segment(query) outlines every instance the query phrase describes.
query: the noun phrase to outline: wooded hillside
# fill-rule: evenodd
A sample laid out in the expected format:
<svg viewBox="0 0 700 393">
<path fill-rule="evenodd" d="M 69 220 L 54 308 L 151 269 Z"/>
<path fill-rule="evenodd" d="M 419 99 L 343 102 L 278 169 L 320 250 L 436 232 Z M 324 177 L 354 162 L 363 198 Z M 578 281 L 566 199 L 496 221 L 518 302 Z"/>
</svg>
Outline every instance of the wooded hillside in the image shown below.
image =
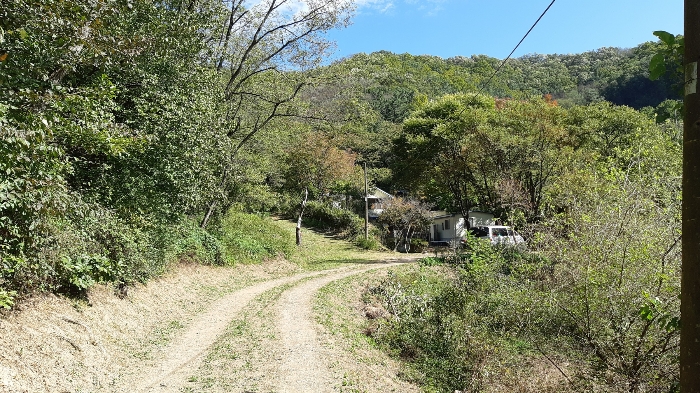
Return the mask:
<svg viewBox="0 0 700 393">
<path fill-rule="evenodd" d="M 0 305 L 9 309 L 17 300 L 41 290 L 82 296 L 96 281 L 123 287 L 156 276 L 184 258 L 212 264 L 227 264 L 294 253 L 294 246 L 265 216 L 273 214 L 337 233 L 365 248 L 388 246 L 388 226 L 371 227 L 371 237 L 364 239 L 361 215 L 364 184 L 360 163 L 368 165 L 370 184 L 405 196 L 415 206 L 430 206 L 464 214 L 475 208 L 491 211 L 505 223 L 516 226 L 528 239 L 527 253 L 505 254 L 475 245 L 472 253 L 454 254 L 457 278 L 428 291 L 439 309 L 439 297 L 461 293 L 458 307 L 448 310 L 454 321 L 479 320 L 474 335 L 456 335 L 436 347 L 423 336 L 411 338 L 412 359 L 446 362 L 423 371 L 437 388 L 466 389 L 467 380 L 499 364 L 460 363 L 458 370 L 446 366 L 453 358 L 488 359 L 490 346 L 464 347 L 478 338 L 485 343 L 501 334 L 515 341 L 555 334 L 577 374 L 578 387 L 597 390 L 666 391 L 675 384 L 678 323 L 681 145 L 678 82 L 673 58 L 662 58 L 668 71 L 652 82 L 648 69 L 652 57 L 665 51 L 663 42 L 648 42 L 631 49 L 605 48 L 580 54 L 527 55 L 510 61 L 494 76 L 501 60 L 479 55 L 446 59 L 384 52 L 355 55 L 328 65 L 329 48 L 323 33 L 347 24 L 352 14 L 352 1 L 321 0 L 301 12 L 293 12 L 283 0 L 268 0 L 246 9 L 244 0 L 132 0 L 4 0 L 0 6 Z M 442 337 L 458 325 L 416 314 L 402 319 Z M 392 346 L 406 346 L 405 336 L 377 337 Z M 527 324 L 514 309 L 526 310 Z M 405 306 L 416 307 L 409 295 Z"/>
</svg>

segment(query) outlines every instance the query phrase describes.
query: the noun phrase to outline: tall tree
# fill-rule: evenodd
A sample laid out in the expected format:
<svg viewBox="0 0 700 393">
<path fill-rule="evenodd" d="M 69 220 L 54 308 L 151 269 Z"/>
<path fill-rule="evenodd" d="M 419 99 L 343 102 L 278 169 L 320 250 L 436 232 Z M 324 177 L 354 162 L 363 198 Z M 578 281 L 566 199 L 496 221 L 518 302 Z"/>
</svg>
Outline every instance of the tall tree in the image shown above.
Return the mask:
<svg viewBox="0 0 700 393">
<path fill-rule="evenodd" d="M 404 158 L 398 161 L 395 169 L 399 182 L 411 187 L 439 205 L 461 212 L 465 218 L 473 207 L 478 207 L 513 215 L 517 210 L 531 220 L 541 214 L 547 187 L 562 170 L 566 155 L 572 151 L 569 135 L 563 125 L 565 111 L 551 101 L 541 100 L 518 101 L 514 100 L 496 100 L 476 95 L 456 95 L 444 97 L 421 108 L 404 122 L 404 133 L 395 146 L 396 155 Z M 446 199 L 452 204 L 440 203 Z"/>
<path fill-rule="evenodd" d="M 309 196 L 318 199 L 326 195 L 336 185 L 351 177 L 354 173 L 355 159 L 355 154 L 335 147 L 328 138 L 321 134 L 310 132 L 288 151 L 286 166 L 287 170 L 285 176 L 286 181 L 285 188 L 291 191 L 301 195 L 301 201 L 299 206 L 297 218 L 296 237 L 297 246 L 302 244 L 301 229 L 303 216 Z"/>
<path fill-rule="evenodd" d="M 315 74 L 309 70 L 319 65 L 331 48 L 331 43 L 322 36 L 331 29 L 347 25 L 353 9 L 352 0 L 262 0 L 247 8 L 245 0 L 232 0 L 226 3 L 228 10 L 216 49 L 217 69 L 227 78 L 222 94 L 225 105 L 226 135 L 233 144 L 231 153 L 232 157 L 258 133 L 276 119 L 288 117 L 304 117 L 294 103 L 301 90 L 310 83 Z M 220 172 L 220 191 L 208 204 L 201 226 L 205 227 L 217 206 L 226 201 L 223 197 L 231 184 L 232 162 Z"/>
<path fill-rule="evenodd" d="M 396 251 L 401 244 L 405 252 L 409 252 L 411 248 L 411 240 L 417 234 L 426 231 L 432 221 L 432 217 L 430 211 L 430 205 L 413 199 L 406 199 L 399 197 L 386 201 L 383 210 L 378 219 L 378 223 L 392 232 L 394 243 L 394 251 Z"/>
<path fill-rule="evenodd" d="M 491 179 L 486 177 L 486 167 L 491 163 L 481 160 L 488 141 L 481 132 L 488 118 L 492 115 L 495 106 L 494 99 L 482 95 L 467 94 L 445 96 L 434 102 L 425 104 L 403 122 L 403 134 L 395 141 L 394 150 L 397 157 L 393 170 L 400 185 L 415 190 L 442 207 L 461 211 L 466 217 L 471 208 L 480 204 L 490 195 Z"/>
</svg>

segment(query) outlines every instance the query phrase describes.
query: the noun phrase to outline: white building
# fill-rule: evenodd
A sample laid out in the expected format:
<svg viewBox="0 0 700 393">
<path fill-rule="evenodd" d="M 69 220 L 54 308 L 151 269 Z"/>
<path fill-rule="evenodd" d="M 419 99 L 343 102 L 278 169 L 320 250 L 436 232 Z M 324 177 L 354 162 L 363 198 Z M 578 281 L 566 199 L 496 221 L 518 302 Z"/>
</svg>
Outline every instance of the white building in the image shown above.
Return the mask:
<svg viewBox="0 0 700 393">
<path fill-rule="evenodd" d="M 430 242 L 459 242 L 464 235 L 465 230 L 471 227 L 494 225 L 495 221 L 493 214 L 476 211 L 470 211 L 469 216 L 467 220 L 460 214 L 454 214 L 443 211 L 436 211 L 430 227 Z M 468 220 L 469 226 L 465 226 L 466 221 Z"/>
<path fill-rule="evenodd" d="M 367 200 L 369 205 L 369 209 L 368 214 L 370 220 L 376 220 L 383 211 L 384 209 L 384 202 L 390 200 L 394 198 L 394 196 L 376 187 L 375 187 L 370 194 L 367 195 Z"/>
</svg>

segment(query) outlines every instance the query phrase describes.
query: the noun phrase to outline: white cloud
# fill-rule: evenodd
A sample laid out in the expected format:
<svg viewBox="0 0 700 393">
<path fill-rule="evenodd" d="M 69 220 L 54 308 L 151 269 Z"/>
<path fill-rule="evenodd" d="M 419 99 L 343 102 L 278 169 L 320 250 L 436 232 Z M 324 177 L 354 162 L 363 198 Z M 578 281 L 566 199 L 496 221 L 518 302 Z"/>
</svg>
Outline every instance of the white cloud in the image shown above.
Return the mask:
<svg viewBox="0 0 700 393">
<path fill-rule="evenodd" d="M 379 11 L 383 13 L 393 8 L 394 8 L 394 4 L 390 2 L 388 3 Z"/>
<path fill-rule="evenodd" d="M 437 14 L 445 8 L 441 5 L 447 1 L 445 0 L 404 0 L 410 4 L 420 4 L 418 8 L 419 11 L 424 12 L 428 16 L 433 16 Z"/>
<path fill-rule="evenodd" d="M 411 8 L 428 16 L 433 16 L 445 9 L 442 5 L 449 0 L 338 0 L 338 2 L 353 2 L 357 8 L 358 12 L 364 11 L 369 12 L 386 13 L 399 8 Z M 284 4 L 281 11 L 285 14 L 296 14 L 308 10 L 307 0 L 282 0 Z M 267 1 L 268 0 L 247 0 L 246 5 L 251 8 Z"/>
<path fill-rule="evenodd" d="M 330 12 L 342 9 L 358 0 L 334 0 L 323 3 L 327 0 L 245 0 L 244 6 L 250 9 L 256 9 L 265 10 L 274 2 L 277 9 L 277 14 L 286 17 L 290 17 L 296 15 L 302 15 L 307 13 L 311 8 L 319 6 L 321 4 L 327 4 L 326 10 Z M 364 1 L 377 1 L 375 0 L 361 0 Z M 384 2 L 388 0 L 380 0 Z"/>
<path fill-rule="evenodd" d="M 414 9 L 429 16 L 435 15 L 444 9 L 443 4 L 449 0 L 354 0 L 355 4 L 359 10 L 366 9 L 377 12 L 384 13 L 400 7 L 409 7 Z"/>
<path fill-rule="evenodd" d="M 368 8 L 375 11 L 382 13 L 386 12 L 394 8 L 395 6 L 392 0 L 355 0 L 355 5 L 357 6 L 358 10 L 364 8 Z"/>
</svg>

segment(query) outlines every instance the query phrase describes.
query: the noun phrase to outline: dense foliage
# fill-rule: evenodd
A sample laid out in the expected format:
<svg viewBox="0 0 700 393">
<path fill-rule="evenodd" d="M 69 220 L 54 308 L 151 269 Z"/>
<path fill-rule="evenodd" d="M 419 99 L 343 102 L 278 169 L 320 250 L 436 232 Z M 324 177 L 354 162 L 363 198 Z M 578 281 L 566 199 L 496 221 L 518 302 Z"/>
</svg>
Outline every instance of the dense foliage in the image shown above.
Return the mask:
<svg viewBox="0 0 700 393">
<path fill-rule="evenodd" d="M 217 96 L 203 93 L 217 80 L 200 58 L 206 48 L 198 28 L 212 25 L 210 14 L 217 6 L 205 3 L 200 13 L 181 13 L 177 8 L 148 3 L 24 1 L 3 2 L 0 8 L 3 17 L 0 33 L 5 51 L 0 68 L 3 179 L 0 200 L 3 286 L 26 292 L 34 289 L 85 290 L 93 280 L 132 281 L 145 279 L 163 270 L 167 252 L 177 246 L 176 227 L 183 225 L 179 217 L 198 208 L 207 192 L 213 187 L 217 156 L 205 153 L 214 139 L 203 133 L 193 134 L 191 128 L 209 129 L 218 121 L 212 110 Z"/>
<path fill-rule="evenodd" d="M 324 31 L 346 24 L 351 8 L 349 1 L 316 1 L 304 12 L 292 13 L 285 0 L 269 0 L 247 8 L 242 1 L 221 2 L 206 0 L 152 2 L 148 0 L 121 1 L 105 0 L 11 0 L 0 3 L 0 188 L 0 306 L 9 306 L 14 296 L 36 290 L 83 291 L 95 281 L 129 282 L 146 279 L 165 270 L 168 263 L 195 252 L 205 262 L 223 262 L 211 235 L 191 223 L 201 218 L 201 228 L 239 202 L 252 210 L 270 207 L 269 198 L 248 198 L 266 193 L 260 149 L 270 145 L 269 138 L 254 139 L 277 120 L 304 113 L 294 99 L 303 86 L 312 82 L 314 73 L 303 73 L 323 59 L 329 44 L 322 37 Z"/>
<path fill-rule="evenodd" d="M 516 98 L 539 97 L 549 94 L 564 106 L 583 105 L 605 100 L 618 105 L 626 105 L 638 109 L 649 106 L 656 107 L 666 99 L 681 99 L 679 89 L 680 77 L 675 69 L 675 59 L 670 55 L 658 61 L 668 66 L 668 71 L 660 72 L 654 81 L 650 80 L 649 65 L 651 59 L 664 48 L 663 42 L 648 42 L 631 49 L 605 48 L 579 54 L 531 54 L 509 61 L 495 77 L 486 84 L 502 61 L 482 55 L 444 59 L 425 55 L 395 54 L 385 51 L 369 54 L 357 54 L 333 64 L 330 68 L 338 72 L 350 73 L 352 78 L 344 83 L 354 84 L 355 90 L 366 93 L 372 107 L 380 113 L 384 119 L 393 122 L 401 122 L 411 111 L 414 100 L 421 97 L 435 98 L 445 95 L 481 89 L 488 95 L 503 98 Z"/>
<path fill-rule="evenodd" d="M 515 176 L 531 158 L 540 163 L 532 168 L 556 173 L 551 178 L 538 180 L 538 193 L 524 191 L 522 205 L 503 200 L 501 207 L 509 218 L 526 217 L 521 226 L 529 234 L 529 250 L 494 248 L 478 239 L 469 238 L 466 249 L 425 261 L 429 264 L 447 263 L 446 267 L 427 267 L 388 278 L 381 286 L 370 290 L 393 315 L 377 328 L 376 340 L 409 361 L 414 379 L 436 391 L 511 391 L 516 388 L 528 391 L 668 392 L 677 389 L 678 371 L 680 268 L 680 201 L 681 147 L 678 140 L 652 120 L 631 109 L 603 103 L 565 110 L 548 106 L 546 102 L 512 102 L 496 110 L 508 115 L 494 118 L 511 129 L 506 134 L 493 133 L 493 122 L 483 121 L 491 148 L 474 167 L 499 169 L 481 176 L 477 184 L 508 184 L 508 188 L 495 185 L 492 192 L 503 198 L 514 184 L 527 191 L 527 177 Z M 442 119 L 422 110 L 404 123 L 412 133 L 416 124 L 428 124 L 425 134 L 436 138 L 449 135 L 449 128 L 434 125 Z M 553 129 L 557 139 L 566 143 L 556 147 L 551 160 L 541 160 L 546 151 L 541 139 Z M 506 165 L 483 163 L 527 148 L 534 149 Z M 468 155 L 445 164 L 448 170 L 471 162 Z M 542 204 L 538 215 L 532 214 L 532 195 L 541 195 Z M 518 130 L 535 128 L 537 138 L 528 138 Z M 449 97 L 429 108 L 441 108 L 456 98 Z M 488 196 L 471 187 L 469 195 Z M 559 375 L 553 379 L 547 370 Z"/>
<path fill-rule="evenodd" d="M 491 80 L 500 60 L 480 55 L 447 59 L 383 52 L 356 55 L 321 67 L 331 46 L 322 34 L 348 23 L 353 1 L 313 0 L 297 10 L 286 0 L 243 1 L 184 0 L 4 0 L 0 6 L 0 308 L 11 307 L 16 298 L 41 290 L 81 295 L 98 281 L 122 285 L 147 280 L 181 259 L 217 264 L 248 262 L 293 253 L 292 239 L 266 216 L 273 213 L 346 236 L 367 248 L 376 248 L 381 237 L 391 247 L 426 246 L 417 235 L 429 224 L 428 204 L 463 215 L 474 208 L 490 211 L 525 234 L 529 250 L 494 249 L 471 238 L 469 248 L 444 257 L 450 266 L 429 267 L 390 278 L 373 292 L 393 315 L 377 332 L 376 340 L 409 361 L 425 389 L 506 390 L 525 385 L 525 390 L 670 391 L 677 379 L 679 263 L 680 135 L 677 62 L 684 39 L 657 31 L 660 42 L 649 42 L 630 49 L 606 48 L 580 54 L 523 56 L 510 62 Z M 358 163 L 368 164 L 369 183 L 408 197 L 390 202 L 366 241 L 359 213 L 363 207 L 364 180 Z M 561 378 L 555 385 L 536 379 L 545 364 L 555 365 Z"/>
</svg>

